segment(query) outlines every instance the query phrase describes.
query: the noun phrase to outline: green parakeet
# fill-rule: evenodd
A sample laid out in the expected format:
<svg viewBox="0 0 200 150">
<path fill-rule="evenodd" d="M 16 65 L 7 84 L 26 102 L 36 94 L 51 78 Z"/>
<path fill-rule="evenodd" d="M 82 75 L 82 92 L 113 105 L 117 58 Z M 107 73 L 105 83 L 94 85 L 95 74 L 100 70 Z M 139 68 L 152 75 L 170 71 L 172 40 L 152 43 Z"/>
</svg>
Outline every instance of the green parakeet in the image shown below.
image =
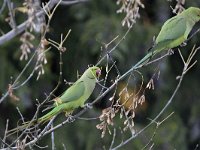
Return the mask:
<svg viewBox="0 0 200 150">
<path fill-rule="evenodd" d="M 73 110 L 79 107 L 83 107 L 85 102 L 89 97 L 92 93 L 95 87 L 97 79 L 100 76 L 101 72 L 100 68 L 95 66 L 93 67 L 89 67 L 79 79 L 69 88 L 59 97 L 55 99 L 54 108 L 50 112 L 38 119 L 38 122 L 44 122 L 49 120 L 54 116 L 62 112 L 64 112 L 67 114 L 71 113 Z"/>
<path fill-rule="evenodd" d="M 83 107 L 86 100 L 89 98 L 93 91 L 95 87 L 97 80 L 101 74 L 101 70 L 99 67 L 93 66 L 94 67 L 89 67 L 77 81 L 70 87 L 59 97 L 55 99 L 55 102 L 53 106 L 54 107 L 50 112 L 45 115 L 41 117 L 36 120 L 33 120 L 32 125 L 36 123 L 43 123 L 50 120 L 50 119 L 56 115 L 57 115 L 62 112 L 65 112 L 67 115 L 73 112 L 73 110 L 79 107 Z M 17 128 L 9 130 L 7 134 L 11 135 L 19 130 L 22 130 L 26 128 L 29 123 L 30 122 L 27 122 L 22 125 L 17 127 Z"/>
<path fill-rule="evenodd" d="M 190 7 L 179 14 L 166 21 L 162 27 L 160 32 L 157 37 L 155 41 L 155 43 L 150 52 L 140 61 L 134 66 L 137 66 L 138 67 L 146 62 L 153 56 L 159 52 L 179 46 L 181 44 L 187 39 L 189 34 L 196 22 L 198 22 L 200 19 L 200 9 L 195 7 Z"/>
</svg>

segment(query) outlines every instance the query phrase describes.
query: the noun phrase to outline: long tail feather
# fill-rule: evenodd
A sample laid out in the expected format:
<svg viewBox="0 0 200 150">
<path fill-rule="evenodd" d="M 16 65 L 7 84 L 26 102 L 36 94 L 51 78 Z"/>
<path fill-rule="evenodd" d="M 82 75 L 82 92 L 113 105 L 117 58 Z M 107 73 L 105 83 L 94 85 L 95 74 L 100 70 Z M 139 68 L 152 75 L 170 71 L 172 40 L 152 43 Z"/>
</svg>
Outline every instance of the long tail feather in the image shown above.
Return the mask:
<svg viewBox="0 0 200 150">
<path fill-rule="evenodd" d="M 8 131 L 7 132 L 7 136 L 10 136 L 21 131 L 25 130 L 25 129 L 30 127 L 37 123 L 37 120 L 31 120 L 33 121 L 24 122 L 22 125 L 18 126 L 15 128 Z"/>
<path fill-rule="evenodd" d="M 60 105 L 54 108 L 49 112 L 43 116 L 37 119 L 38 120 L 34 120 L 27 122 L 23 123 L 22 125 L 10 130 L 7 132 L 9 136 L 14 134 L 20 131 L 22 131 L 26 129 L 27 128 L 28 130 L 28 128 L 37 124 L 41 124 L 45 123 L 50 120 L 55 116 L 62 112 L 66 109 L 67 111 L 66 106 L 67 106 L 69 107 L 68 104 L 66 105 L 62 104 L 63 105 Z"/>
</svg>

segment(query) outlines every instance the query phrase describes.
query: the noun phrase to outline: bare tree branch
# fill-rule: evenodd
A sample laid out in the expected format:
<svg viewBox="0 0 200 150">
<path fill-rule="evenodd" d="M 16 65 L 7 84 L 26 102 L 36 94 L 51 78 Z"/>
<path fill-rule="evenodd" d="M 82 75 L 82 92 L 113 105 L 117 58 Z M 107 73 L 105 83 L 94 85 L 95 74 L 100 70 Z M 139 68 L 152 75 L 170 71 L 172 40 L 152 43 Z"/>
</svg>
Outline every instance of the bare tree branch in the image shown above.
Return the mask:
<svg viewBox="0 0 200 150">
<path fill-rule="evenodd" d="M 61 5 L 71 5 L 85 2 L 88 2 L 90 0 L 63 0 L 61 3 Z"/>
<path fill-rule="evenodd" d="M 5 34 L 0 37 L 0 45 L 2 45 L 6 42 L 10 40 L 16 36 L 21 33 L 27 28 L 27 23 L 28 25 L 29 20 L 28 20 L 23 23 L 17 26 L 15 27 L 17 28 L 12 29 L 12 30 Z M 59 1 L 60 0 L 51 0 L 45 5 L 44 9 L 48 9 L 48 10 L 53 8 Z M 39 12 L 38 11 L 37 16 L 38 16 L 42 15 L 44 12 L 43 10 Z"/>
</svg>

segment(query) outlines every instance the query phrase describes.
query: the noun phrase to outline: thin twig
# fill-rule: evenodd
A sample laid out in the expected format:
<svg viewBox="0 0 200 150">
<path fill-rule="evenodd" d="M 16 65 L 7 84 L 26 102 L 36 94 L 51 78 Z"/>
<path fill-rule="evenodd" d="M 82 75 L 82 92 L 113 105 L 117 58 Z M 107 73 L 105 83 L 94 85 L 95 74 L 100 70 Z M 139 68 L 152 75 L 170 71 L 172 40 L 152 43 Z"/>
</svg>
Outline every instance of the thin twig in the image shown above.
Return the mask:
<svg viewBox="0 0 200 150">
<path fill-rule="evenodd" d="M 54 132 L 52 132 L 51 135 L 51 140 L 52 146 L 52 150 L 55 150 L 55 143 L 54 136 Z M 53 128 L 53 122 L 51 125 L 51 128 Z"/>
<path fill-rule="evenodd" d="M 0 138 L 0 140 L 2 143 L 3 144 L 7 146 L 9 150 L 13 148 L 9 147 L 11 146 L 5 142 L 4 141 L 4 140 Z M 5 148 L 3 146 L 2 149 L 0 149 L 1 150 L 5 150 Z"/>
<path fill-rule="evenodd" d="M 31 63 L 36 54 L 36 50 L 30 59 L 26 64 L 22 71 L 20 73 L 15 80 L 11 86 L 12 89 L 15 87 L 18 82 L 18 81 L 21 77 L 22 75 Z M 9 91 L 8 91 L 1 97 L 0 101 L 0 105 L 2 103 L 5 98 L 9 95 Z"/>
<path fill-rule="evenodd" d="M 114 128 L 113 132 L 113 136 L 111 144 L 109 148 L 109 150 L 113 147 L 115 141 L 116 135 L 116 128 Z"/>
<path fill-rule="evenodd" d="M 24 118 L 18 107 L 16 107 L 17 110 L 20 116 L 22 121 L 25 122 L 24 119 Z"/>
<path fill-rule="evenodd" d="M 85 2 L 88 2 L 90 0 L 73 0 L 69 1 L 63 0 L 61 3 L 61 5 L 72 5 Z"/>
<path fill-rule="evenodd" d="M 107 52 L 98 62 L 96 65 L 97 66 L 104 60 L 108 53 L 112 53 L 115 49 L 116 51 L 116 49 L 119 45 L 119 43 L 120 45 L 122 41 L 125 40 L 126 36 L 127 36 L 131 29 L 132 28 L 128 28 L 128 29 L 124 35 L 122 37 L 117 43 L 115 46 L 112 46 L 114 47 L 107 51 Z M 131 27 L 133 24 L 132 22 L 132 24 Z M 118 36 L 117 37 L 118 39 Z"/>
<path fill-rule="evenodd" d="M 64 143 L 62 145 L 64 150 L 68 150 L 67 149 Z"/>
<path fill-rule="evenodd" d="M 200 30 L 200 28 L 198 29 L 185 41 L 187 43 L 190 39 L 191 41 L 192 37 L 196 35 Z"/>
<path fill-rule="evenodd" d="M 13 2 L 12 4 L 10 0 L 7 0 L 7 4 L 9 11 L 10 19 L 9 23 L 12 28 L 15 29 L 16 29 L 16 23 L 13 12 L 14 8 L 13 10 Z"/>
<path fill-rule="evenodd" d="M 4 134 L 4 138 L 2 139 L 3 143 L 2 141 L 2 146 L 0 147 L 4 148 L 6 141 L 7 134 L 9 121 L 7 118 L 6 125 L 6 126 Z M 6 144 L 7 146 L 9 145 L 7 144 Z"/>
<path fill-rule="evenodd" d="M 89 118 L 81 117 L 77 117 L 77 119 L 88 121 L 91 120 L 96 120 L 100 118 L 98 117 L 89 117 L 91 118 L 87 117 Z"/>
<path fill-rule="evenodd" d="M 167 53 L 161 56 L 160 57 L 148 62 L 145 64 L 146 66 L 159 61 L 165 58 L 165 57 L 169 57 L 167 56 L 171 55 L 168 51 Z"/>
<path fill-rule="evenodd" d="M 0 12 L 0 16 L 3 11 L 6 5 L 6 1 L 8 0 L 4 0 L 4 1 L 1 7 Z"/>
</svg>

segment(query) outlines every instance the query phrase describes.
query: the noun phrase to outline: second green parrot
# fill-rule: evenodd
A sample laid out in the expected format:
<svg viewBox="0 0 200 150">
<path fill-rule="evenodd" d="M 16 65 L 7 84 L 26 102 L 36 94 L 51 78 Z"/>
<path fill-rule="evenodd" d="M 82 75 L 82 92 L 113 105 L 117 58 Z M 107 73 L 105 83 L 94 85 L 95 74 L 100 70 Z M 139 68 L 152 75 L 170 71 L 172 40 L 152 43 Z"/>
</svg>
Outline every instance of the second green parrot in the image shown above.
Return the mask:
<svg viewBox="0 0 200 150">
<path fill-rule="evenodd" d="M 137 67 L 143 64 L 148 61 L 149 61 L 150 58 L 159 52 L 179 46 L 180 45 L 186 40 L 187 40 L 189 34 L 196 22 L 198 22 L 200 19 L 200 9 L 195 7 L 190 7 L 179 14 L 166 21 L 162 27 L 160 32 L 157 37 L 155 41 L 155 43 L 150 52 L 141 60 L 135 65 Z"/>
</svg>

